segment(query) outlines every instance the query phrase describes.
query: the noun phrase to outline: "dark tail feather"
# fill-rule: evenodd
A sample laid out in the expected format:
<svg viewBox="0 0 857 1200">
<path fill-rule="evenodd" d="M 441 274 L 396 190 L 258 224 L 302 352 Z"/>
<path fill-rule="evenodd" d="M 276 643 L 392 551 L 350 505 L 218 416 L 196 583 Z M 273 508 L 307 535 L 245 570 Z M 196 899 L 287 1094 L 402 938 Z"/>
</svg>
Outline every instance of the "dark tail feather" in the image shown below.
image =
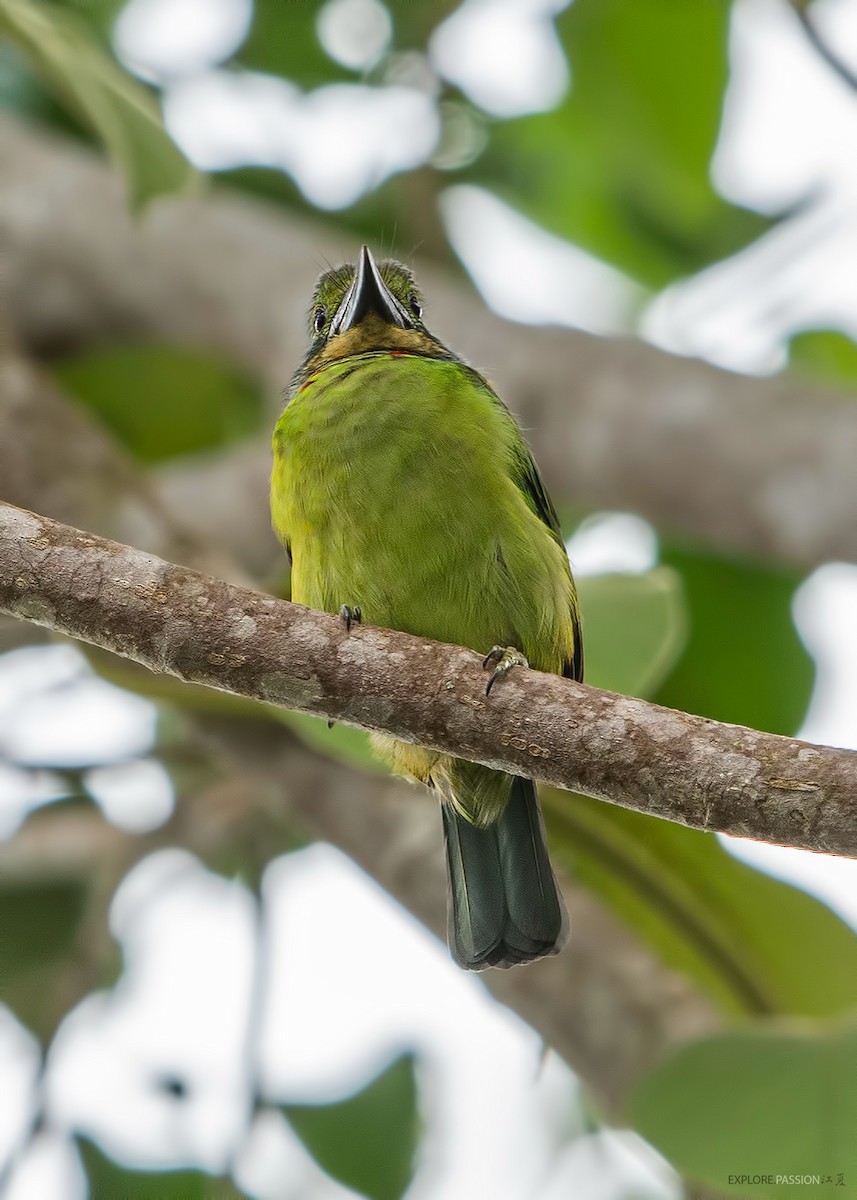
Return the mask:
<svg viewBox="0 0 857 1200">
<path fill-rule="evenodd" d="M 535 786 L 531 780 L 515 777 L 506 807 L 498 820 L 484 829 L 471 824 L 447 802 L 442 807 L 450 889 L 449 910 L 449 944 L 455 959 L 466 969 L 479 970 L 489 966 L 505 967 L 557 953 L 566 940 L 568 925 L 566 911 L 549 862 L 545 833 Z"/>
</svg>

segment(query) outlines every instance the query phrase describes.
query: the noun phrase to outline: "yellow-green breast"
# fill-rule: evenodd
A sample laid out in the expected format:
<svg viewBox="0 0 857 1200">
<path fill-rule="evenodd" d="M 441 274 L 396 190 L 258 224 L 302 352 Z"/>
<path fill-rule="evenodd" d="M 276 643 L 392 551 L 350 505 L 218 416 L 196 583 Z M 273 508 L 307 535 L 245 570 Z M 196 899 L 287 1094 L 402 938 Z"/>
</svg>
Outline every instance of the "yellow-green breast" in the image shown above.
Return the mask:
<svg viewBox="0 0 857 1200">
<path fill-rule="evenodd" d="M 516 478 L 523 441 L 512 418 L 478 376 L 459 362 L 394 351 L 376 351 L 333 361 L 308 378 L 289 402 L 275 428 L 272 509 L 275 527 L 292 552 L 292 600 L 335 614 L 343 604 L 361 607 L 364 621 L 484 651 L 498 643 L 520 647 L 535 668 L 560 673 L 573 654 L 575 593 L 564 549 L 530 505 Z"/>
</svg>

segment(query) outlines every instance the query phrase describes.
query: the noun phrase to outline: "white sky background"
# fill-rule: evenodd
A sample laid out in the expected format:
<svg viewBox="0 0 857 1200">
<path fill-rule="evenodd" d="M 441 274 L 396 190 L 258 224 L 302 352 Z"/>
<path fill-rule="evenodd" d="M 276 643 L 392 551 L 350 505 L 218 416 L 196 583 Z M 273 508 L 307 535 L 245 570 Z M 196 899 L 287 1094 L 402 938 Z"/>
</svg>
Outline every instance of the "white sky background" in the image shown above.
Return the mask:
<svg viewBox="0 0 857 1200">
<path fill-rule="evenodd" d="M 677 1197 L 676 1183 L 636 1139 L 567 1138 L 575 1123 L 574 1080 L 553 1055 L 540 1067 L 540 1046 L 531 1030 L 488 998 L 478 980 L 457 971 L 440 945 L 337 852 L 319 845 L 274 864 L 266 877 L 276 947 L 258 1052 L 273 1099 L 330 1099 L 358 1086 L 403 1047 L 419 1051 L 430 1141 L 408 1200 L 618 1199 L 633 1181 L 637 1196 Z M 61 1131 L 79 1123 L 114 1152 L 140 1162 L 190 1160 L 218 1171 L 243 1124 L 243 1039 L 251 971 L 249 898 L 241 886 L 209 875 L 188 855 L 170 850 L 144 862 L 125 880 L 112 907 L 112 927 L 125 952 L 127 971 L 115 993 L 90 997 L 66 1022 L 53 1050 L 49 1076 L 49 1128 L 20 1167 L 4 1200 L 78 1200 L 86 1187 Z M 497 116 L 549 108 L 572 83 L 549 22 L 557 0 L 471 0 L 431 41 L 431 68 L 413 58 L 395 64 L 396 89 L 380 95 L 361 85 L 333 86 L 309 94 L 260 74 L 225 72 L 217 66 L 245 37 L 250 0 L 131 0 L 115 32 L 118 50 L 139 73 L 165 84 L 165 113 L 173 134 L 200 165 L 214 167 L 253 161 L 282 167 L 320 207 L 342 208 L 388 175 L 439 154 L 434 72 L 445 75 Z M 779 0 L 739 0 L 733 26 L 733 73 L 713 175 L 724 195 L 771 212 L 812 195 L 812 203 L 740 255 L 668 290 L 649 306 L 643 330 L 663 346 L 750 372 L 780 366 L 786 337 L 799 326 L 857 329 L 857 98 L 821 63 Z M 152 706 L 92 677 L 73 648 L 58 646 L 0 657 L 0 745 L 23 763 L 104 759 L 88 781 L 109 818 L 128 828 L 152 828 L 168 816 L 173 800 L 168 776 L 149 755 L 155 729 Z M 511 319 L 572 325 L 604 333 L 628 330 L 640 293 L 625 277 L 583 250 L 546 234 L 482 189 L 458 186 L 444 193 L 441 212 L 453 244 L 488 303 Z M 857 748 L 857 567 L 834 563 L 813 574 L 798 595 L 795 618 L 820 671 L 803 736 Z M 270 1115 L 257 1121 L 242 1160 L 242 1181 L 261 1200 L 333 1200 L 349 1194 L 324 1178 L 282 1121 Z M 855 863 L 748 843 L 732 846 L 743 856 L 816 892 L 857 926 Z M 330 0 L 319 26 L 329 54 L 356 70 L 372 65 L 390 41 L 389 16 L 377 0 Z M 651 530 L 636 518 L 618 517 L 588 525 L 571 546 L 576 570 L 644 569 L 657 551 Z M 36 1059 L 27 1034 L 0 1008 L 0 1162 L 22 1128 Z M 57 794 L 50 770 L 26 786 L 24 773 L 0 765 L 0 836 L 9 836 L 30 806 Z M 813 9 L 823 30 L 857 69 L 857 0 L 824 0 Z M 190 1097 L 179 1104 L 152 1086 L 164 1071 L 187 1079 Z M 498 243 L 518 265 L 513 294 L 495 260 Z M 464 122 L 456 159 L 478 149 L 480 131 Z"/>
</svg>

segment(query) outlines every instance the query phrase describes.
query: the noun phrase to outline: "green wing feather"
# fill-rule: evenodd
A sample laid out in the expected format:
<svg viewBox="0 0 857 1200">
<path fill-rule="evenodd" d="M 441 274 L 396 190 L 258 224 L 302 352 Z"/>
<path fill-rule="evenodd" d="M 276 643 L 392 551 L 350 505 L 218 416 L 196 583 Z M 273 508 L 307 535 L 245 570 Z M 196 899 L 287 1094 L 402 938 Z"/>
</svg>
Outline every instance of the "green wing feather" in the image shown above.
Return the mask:
<svg viewBox="0 0 857 1200">
<path fill-rule="evenodd" d="M 544 485 L 534 459 L 512 414 L 484 377 L 466 364 L 461 363 L 477 383 L 488 391 L 496 403 L 506 414 L 518 433 L 518 444 L 516 468 L 514 481 L 525 497 L 530 508 L 551 531 L 559 545 L 565 550 L 559 518 L 554 505 Z M 574 633 L 574 654 L 564 663 L 563 675 L 582 683 L 584 664 L 582 634 L 579 611 L 576 602 L 571 611 Z"/>
<path fill-rule="evenodd" d="M 522 437 L 519 451 L 518 476 L 515 481 L 535 513 L 551 531 L 560 545 L 565 549 L 559 518 L 552 501 L 544 485 L 533 457 Z M 563 675 L 582 683 L 584 662 L 582 635 L 579 611 L 575 602 L 571 610 L 574 632 L 574 652 L 571 659 L 564 664 Z"/>
</svg>

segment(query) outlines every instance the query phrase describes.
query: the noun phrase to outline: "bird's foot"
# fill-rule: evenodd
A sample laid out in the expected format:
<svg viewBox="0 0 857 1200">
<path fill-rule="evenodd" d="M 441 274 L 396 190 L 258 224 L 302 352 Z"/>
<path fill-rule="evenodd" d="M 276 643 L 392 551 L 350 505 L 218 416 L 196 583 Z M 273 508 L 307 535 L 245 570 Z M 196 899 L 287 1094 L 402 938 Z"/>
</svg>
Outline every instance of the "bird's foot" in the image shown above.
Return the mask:
<svg viewBox="0 0 857 1200">
<path fill-rule="evenodd" d="M 347 632 L 350 632 L 352 625 L 358 624 L 362 624 L 362 612 L 359 606 L 342 605 L 339 611 L 339 615 L 345 626 Z M 328 729 L 332 729 L 335 723 L 332 719 L 327 721 Z"/>
<path fill-rule="evenodd" d="M 518 650 L 514 647 L 505 647 L 497 645 L 493 647 L 483 659 L 483 669 L 487 669 L 493 665 L 493 670 L 486 685 L 485 694 L 489 694 L 494 683 L 498 677 L 504 675 L 514 667 L 519 666 L 530 667 L 527 658 Z"/>
<path fill-rule="evenodd" d="M 348 605 L 342 605 L 339 612 L 340 617 L 344 623 L 348 633 L 353 625 L 362 623 L 362 612 L 360 606 L 351 607 Z"/>
</svg>

